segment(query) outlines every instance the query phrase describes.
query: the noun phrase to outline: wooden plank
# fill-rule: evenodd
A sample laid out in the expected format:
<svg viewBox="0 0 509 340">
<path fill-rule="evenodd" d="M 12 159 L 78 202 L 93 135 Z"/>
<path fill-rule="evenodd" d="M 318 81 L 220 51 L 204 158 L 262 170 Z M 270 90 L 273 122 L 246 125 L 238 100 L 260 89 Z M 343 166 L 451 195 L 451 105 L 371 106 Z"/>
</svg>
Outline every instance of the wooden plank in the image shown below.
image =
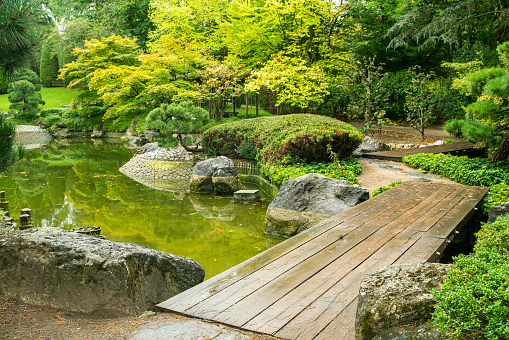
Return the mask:
<svg viewBox="0 0 509 340">
<path fill-rule="evenodd" d="M 475 212 L 481 204 L 481 200 L 490 188 L 470 187 L 472 192 L 464 197 L 458 205 L 452 209 L 438 221 L 430 226 L 430 227 L 427 231 L 429 236 L 452 239 L 454 236 L 454 232 L 461 230 L 468 221 L 475 213 Z"/>
<path fill-rule="evenodd" d="M 419 240 L 419 241 L 414 244 L 399 257 L 395 263 L 401 264 L 404 263 L 414 263 L 433 262 L 437 262 L 439 259 L 441 254 L 447 245 L 447 239 L 432 237 L 427 235 L 423 235 Z M 438 251 L 440 254 L 436 254 Z"/>
<path fill-rule="evenodd" d="M 356 315 L 358 303 L 358 298 L 356 298 L 343 310 L 341 314 L 336 317 L 329 325 L 316 336 L 313 340 L 329 340 L 333 339 L 350 340 L 355 340 L 355 327 L 352 327 L 355 325 Z"/>
<path fill-rule="evenodd" d="M 486 193 L 487 189 L 444 184 L 406 182 L 328 220 L 209 280 L 160 304 L 180 313 L 214 320 L 234 326 L 291 339 L 353 339 L 355 314 L 359 285 L 363 278 L 381 267 L 394 263 L 436 261 L 439 257 L 436 252 L 442 253 L 450 236 L 457 224 L 461 225 L 472 213 L 472 208 Z"/>
<path fill-rule="evenodd" d="M 420 237 L 419 233 L 415 233 L 405 240 L 399 239 L 392 239 L 386 243 L 371 256 L 366 260 L 361 263 L 352 271 L 317 299 L 288 323 L 279 331 L 274 334 L 275 336 L 292 339 L 312 339 L 329 325 L 332 320 L 336 319 L 342 312 L 358 295 L 360 284 L 365 277 L 382 267 L 392 264 L 396 261 L 400 253 L 411 247 Z"/>
<path fill-rule="evenodd" d="M 450 188 L 454 191 L 446 191 L 450 194 L 442 196 L 440 200 L 435 202 L 434 206 L 425 214 L 421 216 L 409 226 L 412 230 L 426 232 L 435 224 L 441 219 L 449 213 L 451 209 L 455 208 L 464 198 L 464 193 L 465 189 L 461 186 L 454 185 Z M 445 193 L 445 188 L 441 190 Z"/>
<path fill-rule="evenodd" d="M 339 223 L 344 223 L 369 209 L 384 205 L 388 200 L 397 199 L 402 196 L 415 194 L 423 188 L 414 183 L 400 183 L 401 188 L 393 192 L 394 196 L 384 195 L 380 195 L 352 208 L 325 221 L 289 239 L 218 275 L 188 290 L 157 305 L 160 310 L 169 310 L 182 313 L 189 308 L 204 300 L 240 280 L 244 277 L 283 256 L 292 249 L 296 248 L 325 233 L 331 229 L 337 227 Z"/>
<path fill-rule="evenodd" d="M 341 239 L 337 241 L 310 257 L 304 262 L 285 272 L 284 275 L 261 285 L 255 283 L 257 290 L 251 290 L 251 287 L 243 287 L 234 294 L 234 298 L 237 298 L 238 303 L 232 299 L 224 300 L 222 291 L 213 299 L 219 302 L 213 306 L 213 311 L 210 311 L 210 305 L 206 302 L 199 306 L 200 310 L 192 310 L 193 314 L 240 327 L 272 304 L 307 279 L 312 277 L 326 266 L 370 236 L 382 227 L 405 213 L 408 208 L 419 204 L 422 198 L 417 196 L 407 196 L 405 200 L 394 203 L 388 203 L 386 211 L 362 226 L 362 230 L 358 228 L 351 231 Z M 362 246 L 361 256 L 367 257 L 373 252 L 369 249 Z M 379 236 L 373 240 L 374 245 L 380 241 Z M 352 259 L 351 264 L 355 266 L 358 260 Z M 324 270 L 324 276 L 329 277 L 330 273 Z M 432 186 L 425 186 L 424 188 L 433 190 Z M 374 218 L 368 214 L 367 218 Z M 343 269 L 349 266 L 342 266 Z"/>
<path fill-rule="evenodd" d="M 331 265 L 323 269 L 309 280 L 303 283 L 296 289 L 290 292 L 247 323 L 244 328 L 260 332 L 267 332 L 274 328 L 282 327 L 288 321 L 288 317 L 298 314 L 301 310 L 305 308 L 318 296 L 322 294 L 344 276 L 351 270 L 385 243 L 403 230 L 405 225 L 409 225 L 422 214 L 424 214 L 443 197 L 454 191 L 454 187 L 450 186 L 448 191 L 437 191 L 422 201 L 411 210 L 407 211 L 399 217 L 379 229 L 373 234 L 357 245 L 339 259 L 342 265 Z"/>
</svg>

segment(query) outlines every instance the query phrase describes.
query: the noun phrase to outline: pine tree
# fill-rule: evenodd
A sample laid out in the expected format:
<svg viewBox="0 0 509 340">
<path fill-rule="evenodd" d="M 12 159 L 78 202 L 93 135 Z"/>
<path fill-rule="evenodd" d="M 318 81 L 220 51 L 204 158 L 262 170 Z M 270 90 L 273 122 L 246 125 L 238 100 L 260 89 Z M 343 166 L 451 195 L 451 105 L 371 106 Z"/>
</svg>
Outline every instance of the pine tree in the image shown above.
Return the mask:
<svg viewBox="0 0 509 340">
<path fill-rule="evenodd" d="M 472 141 L 481 143 L 493 150 L 492 159 L 498 161 L 509 159 L 509 41 L 498 46 L 499 57 L 503 64 L 499 67 L 490 68 L 486 68 L 473 72 L 468 73 L 465 77 L 455 80 L 454 86 L 466 94 L 474 94 L 478 97 L 476 102 L 469 105 L 465 108 L 466 112 L 466 120 L 453 120 L 444 126 L 446 130 L 456 136 L 466 138 Z"/>
<path fill-rule="evenodd" d="M 45 104 L 40 93 L 37 93 L 41 90 L 40 79 L 35 72 L 27 69 L 23 69 L 15 72 L 13 76 L 13 82 L 9 83 L 8 100 L 11 104 L 8 109 L 10 109 L 18 111 L 19 115 L 26 119 L 30 119 L 35 118 L 40 109 L 38 106 L 40 104 L 44 105 Z"/>
</svg>

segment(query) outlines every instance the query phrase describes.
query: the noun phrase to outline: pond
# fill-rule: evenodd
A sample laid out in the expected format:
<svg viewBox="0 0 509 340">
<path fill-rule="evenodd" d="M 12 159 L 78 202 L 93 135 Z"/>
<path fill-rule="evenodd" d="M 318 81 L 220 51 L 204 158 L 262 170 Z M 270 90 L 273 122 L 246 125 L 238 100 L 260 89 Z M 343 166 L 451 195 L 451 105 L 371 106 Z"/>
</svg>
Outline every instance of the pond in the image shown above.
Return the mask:
<svg viewBox="0 0 509 340">
<path fill-rule="evenodd" d="M 123 175 L 118 169 L 132 157 L 133 153 L 117 140 L 100 140 L 95 142 L 84 138 L 77 140 L 69 140 L 51 143 L 38 149 L 27 150 L 25 159 L 14 164 L 0 180 L 0 189 L 6 191 L 11 217 L 18 221 L 21 208 L 33 209 L 33 220 L 36 227 L 57 227 L 69 230 L 76 227 L 100 226 L 107 240 L 140 244 L 158 250 L 191 258 L 204 267 L 208 279 L 282 241 L 264 235 L 264 222 L 267 205 L 272 199 L 262 193 L 262 201 L 254 204 L 238 204 L 232 202 L 232 197 L 190 194 L 176 194 L 147 187 Z M 246 189 L 254 186 L 244 184 Z"/>
</svg>

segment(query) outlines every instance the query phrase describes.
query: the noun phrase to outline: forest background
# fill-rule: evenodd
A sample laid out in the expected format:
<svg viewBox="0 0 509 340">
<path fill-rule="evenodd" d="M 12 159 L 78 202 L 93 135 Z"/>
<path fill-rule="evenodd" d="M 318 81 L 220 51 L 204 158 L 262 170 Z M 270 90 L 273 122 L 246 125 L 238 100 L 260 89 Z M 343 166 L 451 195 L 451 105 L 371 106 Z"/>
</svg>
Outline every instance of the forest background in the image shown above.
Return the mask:
<svg viewBox="0 0 509 340">
<path fill-rule="evenodd" d="M 39 75 L 44 86 L 66 85 L 81 92 L 72 102 L 73 114 L 107 130 L 125 130 L 133 118 L 143 122 L 150 111 L 164 104 L 189 100 L 211 110 L 216 121 L 222 120 L 232 102 L 251 104 L 255 101 L 272 114 L 307 112 L 343 119 L 357 117 L 363 119 L 366 127 L 378 123 L 407 122 L 422 132 L 428 124 L 448 122 L 449 131 L 490 147 L 496 160 L 506 159 L 509 154 L 508 114 L 509 82 L 507 51 L 509 2 L 489 0 L 446 1 L 394 0 L 385 1 L 267 0 L 219 0 L 214 2 L 199 0 L 139 0 L 117 1 L 95 0 L 4 0 L 0 6 L 0 92 L 8 91 L 16 70 L 30 69 Z"/>
</svg>

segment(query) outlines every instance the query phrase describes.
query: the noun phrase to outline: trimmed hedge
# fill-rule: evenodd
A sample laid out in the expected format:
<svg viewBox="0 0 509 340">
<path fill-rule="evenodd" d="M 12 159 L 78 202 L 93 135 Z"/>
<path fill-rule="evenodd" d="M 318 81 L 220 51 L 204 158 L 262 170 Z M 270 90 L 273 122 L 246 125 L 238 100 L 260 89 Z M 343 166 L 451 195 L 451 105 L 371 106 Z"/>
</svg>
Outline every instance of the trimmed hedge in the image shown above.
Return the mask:
<svg viewBox="0 0 509 340">
<path fill-rule="evenodd" d="M 499 205 L 509 201 L 509 161 L 496 162 L 483 158 L 476 158 L 472 159 L 465 156 L 460 157 L 456 156 L 440 154 L 418 154 L 403 157 L 403 162 L 415 168 L 420 168 L 436 174 L 442 175 L 450 178 L 456 182 L 472 186 L 489 186 L 490 190 L 483 200 L 481 209 L 483 213 L 487 215 L 489 208 L 494 205 Z"/>
<path fill-rule="evenodd" d="M 448 274 L 442 290 L 434 293 L 437 297 L 437 303 L 435 307 L 434 318 L 437 327 L 455 339 L 509 339 L 509 214 L 498 218 L 495 222 L 485 224 L 480 231 L 476 234 L 478 238 L 472 254 L 459 256 L 455 258 L 454 264 Z"/>
<path fill-rule="evenodd" d="M 329 160 L 327 149 L 328 144 L 332 145 L 332 150 L 342 157 L 348 157 L 361 142 L 363 137 L 361 131 L 343 122 L 328 117 L 308 114 L 293 114 L 291 115 L 266 117 L 237 121 L 213 127 L 203 132 L 202 137 L 203 144 L 217 153 L 233 158 L 239 157 L 235 151 L 239 145 L 255 147 L 260 150 L 259 154 L 263 163 L 268 164 L 276 163 L 289 156 L 296 157 L 309 162 L 325 162 Z"/>
</svg>

